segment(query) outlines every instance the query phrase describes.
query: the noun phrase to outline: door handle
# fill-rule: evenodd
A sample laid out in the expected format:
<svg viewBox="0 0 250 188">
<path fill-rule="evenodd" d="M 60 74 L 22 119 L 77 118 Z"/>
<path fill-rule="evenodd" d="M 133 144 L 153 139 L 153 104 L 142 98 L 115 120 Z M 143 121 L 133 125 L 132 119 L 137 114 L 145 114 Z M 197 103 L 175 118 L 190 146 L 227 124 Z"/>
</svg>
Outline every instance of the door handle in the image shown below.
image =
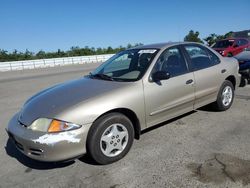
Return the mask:
<svg viewBox="0 0 250 188">
<path fill-rule="evenodd" d="M 227 70 L 226 69 L 222 69 L 221 72 L 221 73 L 225 73 Z"/>
<path fill-rule="evenodd" d="M 187 86 L 188 85 L 194 82 L 192 81 L 194 80 L 190 79 L 186 81 Z"/>
</svg>

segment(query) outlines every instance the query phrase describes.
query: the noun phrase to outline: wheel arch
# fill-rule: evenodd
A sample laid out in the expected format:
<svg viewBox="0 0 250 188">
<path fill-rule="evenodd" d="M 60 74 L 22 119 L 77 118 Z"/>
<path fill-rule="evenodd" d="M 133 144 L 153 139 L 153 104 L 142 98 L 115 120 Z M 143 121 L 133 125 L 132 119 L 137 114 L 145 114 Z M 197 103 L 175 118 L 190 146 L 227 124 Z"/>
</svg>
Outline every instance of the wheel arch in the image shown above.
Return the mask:
<svg viewBox="0 0 250 188">
<path fill-rule="evenodd" d="M 133 125 L 133 126 L 135 133 L 135 138 L 139 140 L 140 139 L 141 131 L 141 127 L 140 122 L 135 112 L 127 108 L 115 108 L 117 109 L 113 109 L 106 112 L 102 114 L 98 117 L 96 118 L 94 122 L 101 117 L 110 113 L 111 113 L 115 112 L 120 113 L 124 115 L 128 118 L 129 118 Z"/>
<path fill-rule="evenodd" d="M 236 84 L 236 80 L 235 76 L 231 75 L 229 76 L 224 80 L 227 80 L 231 82 L 233 85 L 235 90 Z"/>
</svg>

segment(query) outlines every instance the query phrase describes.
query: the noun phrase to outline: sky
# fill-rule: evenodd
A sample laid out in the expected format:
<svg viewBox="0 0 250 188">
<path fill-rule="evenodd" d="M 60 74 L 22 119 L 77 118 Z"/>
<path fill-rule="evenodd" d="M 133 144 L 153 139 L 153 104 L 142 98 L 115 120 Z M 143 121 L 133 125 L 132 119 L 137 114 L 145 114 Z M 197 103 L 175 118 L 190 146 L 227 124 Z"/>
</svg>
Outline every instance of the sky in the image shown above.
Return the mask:
<svg viewBox="0 0 250 188">
<path fill-rule="evenodd" d="M 220 34 L 224 34 L 230 31 L 237 31 L 250 29 L 250 0 L 149 0 L 47 0 L 0 0 L 0 49 L 4 49 L 10 52 L 14 50 L 23 51 L 27 49 L 34 52 L 41 50 L 48 51 L 55 51 L 58 49 L 67 50 L 73 46 L 86 47 L 117 47 L 121 45 L 125 46 L 129 43 L 140 43 L 147 44 L 160 42 L 181 41 L 190 30 L 199 31 L 201 39 L 212 33 Z"/>
</svg>

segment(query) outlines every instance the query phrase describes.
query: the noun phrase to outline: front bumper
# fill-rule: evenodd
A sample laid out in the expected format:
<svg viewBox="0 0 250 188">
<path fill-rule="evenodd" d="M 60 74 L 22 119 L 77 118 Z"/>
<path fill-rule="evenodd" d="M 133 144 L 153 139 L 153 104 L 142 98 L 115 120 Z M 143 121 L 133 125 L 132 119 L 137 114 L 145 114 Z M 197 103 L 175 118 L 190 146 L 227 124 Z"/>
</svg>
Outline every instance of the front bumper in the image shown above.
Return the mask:
<svg viewBox="0 0 250 188">
<path fill-rule="evenodd" d="M 11 120 L 6 130 L 10 138 L 14 143 L 17 149 L 27 156 L 33 159 L 41 161 L 51 162 L 62 161 L 76 157 L 82 155 L 86 153 L 86 142 L 88 131 L 91 125 L 91 124 L 84 125 L 80 128 L 75 130 L 67 131 L 59 133 L 48 133 L 33 131 L 19 124 L 18 119 L 18 114 L 16 114 Z"/>
</svg>

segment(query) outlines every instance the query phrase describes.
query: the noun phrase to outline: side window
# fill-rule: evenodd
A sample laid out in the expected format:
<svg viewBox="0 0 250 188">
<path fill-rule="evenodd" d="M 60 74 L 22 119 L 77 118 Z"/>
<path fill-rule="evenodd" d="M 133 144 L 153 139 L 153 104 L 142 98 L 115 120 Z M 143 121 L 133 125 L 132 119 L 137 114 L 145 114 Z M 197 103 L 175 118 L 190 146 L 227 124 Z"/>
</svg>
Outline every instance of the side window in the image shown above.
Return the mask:
<svg viewBox="0 0 250 188">
<path fill-rule="evenodd" d="M 180 51 L 179 48 L 175 47 L 173 47 L 171 48 L 166 50 L 162 53 L 157 61 L 153 70 L 153 72 L 160 71 L 165 71 L 169 73 L 171 77 L 172 77 L 184 74 L 188 72 L 188 71 L 185 60 L 184 60 L 183 56 Z"/>
<path fill-rule="evenodd" d="M 193 46 L 189 45 L 188 46 L 184 46 L 191 60 L 192 68 L 195 70 L 193 71 L 204 69 L 210 67 L 214 65 L 214 63 L 209 56 L 206 50 L 201 47 L 197 46 Z"/>
</svg>

